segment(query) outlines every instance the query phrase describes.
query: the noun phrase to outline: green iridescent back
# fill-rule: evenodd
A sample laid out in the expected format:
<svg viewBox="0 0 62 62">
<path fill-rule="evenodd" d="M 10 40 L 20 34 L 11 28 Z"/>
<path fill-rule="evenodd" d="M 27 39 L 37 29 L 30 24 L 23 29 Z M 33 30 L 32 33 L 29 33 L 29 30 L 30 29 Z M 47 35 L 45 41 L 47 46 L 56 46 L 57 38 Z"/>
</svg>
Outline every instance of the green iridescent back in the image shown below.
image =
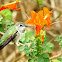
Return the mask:
<svg viewBox="0 0 62 62">
<path fill-rule="evenodd" d="M 8 30 L 2 37 L 0 41 L 0 45 L 1 44 L 6 40 L 12 35 L 18 31 L 16 30 L 15 26 L 12 26 L 12 27 L 8 29 Z"/>
</svg>

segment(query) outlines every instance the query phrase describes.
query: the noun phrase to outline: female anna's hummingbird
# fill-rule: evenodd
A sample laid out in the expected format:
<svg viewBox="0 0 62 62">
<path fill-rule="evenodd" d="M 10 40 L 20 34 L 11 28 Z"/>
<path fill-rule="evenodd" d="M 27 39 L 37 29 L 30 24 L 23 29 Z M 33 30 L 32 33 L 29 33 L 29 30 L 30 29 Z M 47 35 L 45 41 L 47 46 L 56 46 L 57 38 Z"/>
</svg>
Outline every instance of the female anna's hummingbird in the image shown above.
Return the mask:
<svg viewBox="0 0 62 62">
<path fill-rule="evenodd" d="M 20 43 L 19 42 L 19 41 L 23 35 L 25 31 L 26 27 L 34 27 L 36 26 L 31 26 L 20 23 L 18 24 L 17 24 L 14 26 L 13 26 L 10 28 L 8 30 L 2 37 L 0 41 L 0 50 L 4 47 L 10 42 L 14 40 L 14 42 L 15 42 L 17 46 L 24 45 Z"/>
</svg>

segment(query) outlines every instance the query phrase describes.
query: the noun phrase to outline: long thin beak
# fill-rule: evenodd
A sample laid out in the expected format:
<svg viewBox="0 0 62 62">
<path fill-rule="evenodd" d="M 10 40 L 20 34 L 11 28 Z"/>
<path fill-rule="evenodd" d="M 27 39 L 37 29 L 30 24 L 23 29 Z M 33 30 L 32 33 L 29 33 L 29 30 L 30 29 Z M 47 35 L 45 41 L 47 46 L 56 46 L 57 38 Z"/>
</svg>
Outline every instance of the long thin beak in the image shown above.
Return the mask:
<svg viewBox="0 0 62 62">
<path fill-rule="evenodd" d="M 35 26 L 29 25 L 25 25 L 25 27 L 37 27 Z"/>
</svg>

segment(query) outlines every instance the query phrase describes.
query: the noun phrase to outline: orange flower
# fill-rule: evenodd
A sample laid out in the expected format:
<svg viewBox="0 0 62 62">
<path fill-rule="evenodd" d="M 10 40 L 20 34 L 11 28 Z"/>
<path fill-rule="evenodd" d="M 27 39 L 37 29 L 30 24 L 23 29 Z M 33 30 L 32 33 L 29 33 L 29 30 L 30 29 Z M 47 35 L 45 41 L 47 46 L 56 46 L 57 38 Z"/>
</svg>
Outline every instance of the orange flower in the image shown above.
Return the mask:
<svg viewBox="0 0 62 62">
<path fill-rule="evenodd" d="M 39 17 L 42 21 L 42 17 L 44 19 L 43 24 L 43 25 L 47 25 L 49 29 L 50 22 L 51 24 L 52 22 L 50 18 L 50 17 L 52 13 L 49 11 L 48 12 L 48 8 L 44 7 L 43 10 L 42 10 L 38 12 L 39 16 Z"/>
<path fill-rule="evenodd" d="M 48 30 L 51 22 L 52 24 L 51 18 L 50 20 L 50 16 L 53 14 L 49 11 L 48 10 L 45 6 L 43 9 L 44 13 L 44 18 L 47 22 L 48 28 Z"/>
<path fill-rule="evenodd" d="M 17 3 L 22 3 L 19 1 L 17 1 L 12 3 L 2 6 L 0 9 L 0 11 L 6 9 L 17 10 L 21 9 L 22 8 L 17 8 Z"/>
<path fill-rule="evenodd" d="M 34 11 L 31 11 L 31 16 L 32 18 L 26 21 L 26 24 L 36 25 L 36 34 L 39 34 L 41 29 L 43 26 L 42 22 L 39 18 L 38 14 Z"/>
<path fill-rule="evenodd" d="M 43 25 L 47 25 L 49 29 L 49 24 L 52 23 L 51 18 L 50 20 L 51 12 L 49 11 L 48 10 L 45 6 L 43 9 L 44 10 L 42 10 L 37 13 L 35 11 L 31 11 L 31 16 L 32 18 L 26 21 L 26 24 L 36 25 L 36 34 L 39 34 L 41 29 L 45 26 Z"/>
</svg>

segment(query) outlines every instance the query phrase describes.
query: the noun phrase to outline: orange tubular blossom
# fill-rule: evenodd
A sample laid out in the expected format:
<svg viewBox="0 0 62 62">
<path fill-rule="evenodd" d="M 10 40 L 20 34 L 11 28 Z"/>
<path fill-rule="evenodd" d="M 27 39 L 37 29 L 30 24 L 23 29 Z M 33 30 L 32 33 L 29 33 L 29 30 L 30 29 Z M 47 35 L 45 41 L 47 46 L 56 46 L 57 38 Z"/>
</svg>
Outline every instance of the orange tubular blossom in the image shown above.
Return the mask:
<svg viewBox="0 0 62 62">
<path fill-rule="evenodd" d="M 41 23 L 42 25 L 42 22 L 39 18 L 38 14 L 34 11 L 31 11 L 31 16 L 32 18 L 26 21 L 26 24 L 36 25 L 36 34 L 39 34 L 42 27 Z"/>
<path fill-rule="evenodd" d="M 45 6 L 42 11 L 41 9 L 37 14 L 35 11 L 31 11 L 31 16 L 32 18 L 26 21 L 26 24 L 36 25 L 36 34 L 39 34 L 41 29 L 45 26 L 43 25 L 47 25 L 49 29 L 50 22 L 51 24 L 52 22 L 50 18 L 51 14 L 50 10 L 49 12 L 48 10 Z"/>
<path fill-rule="evenodd" d="M 51 25 L 49 24 L 53 22 L 51 20 L 50 17 L 52 14 L 49 10 L 48 12 L 48 8 L 44 7 L 43 9 L 44 13 L 44 19 L 47 21 L 48 29 L 51 27 L 48 25 Z"/>
<path fill-rule="evenodd" d="M 17 10 L 21 9 L 22 8 L 17 8 L 17 3 L 21 3 L 21 1 L 15 1 L 17 2 L 10 3 L 5 5 L 0 8 L 0 11 L 6 9 Z"/>
</svg>

